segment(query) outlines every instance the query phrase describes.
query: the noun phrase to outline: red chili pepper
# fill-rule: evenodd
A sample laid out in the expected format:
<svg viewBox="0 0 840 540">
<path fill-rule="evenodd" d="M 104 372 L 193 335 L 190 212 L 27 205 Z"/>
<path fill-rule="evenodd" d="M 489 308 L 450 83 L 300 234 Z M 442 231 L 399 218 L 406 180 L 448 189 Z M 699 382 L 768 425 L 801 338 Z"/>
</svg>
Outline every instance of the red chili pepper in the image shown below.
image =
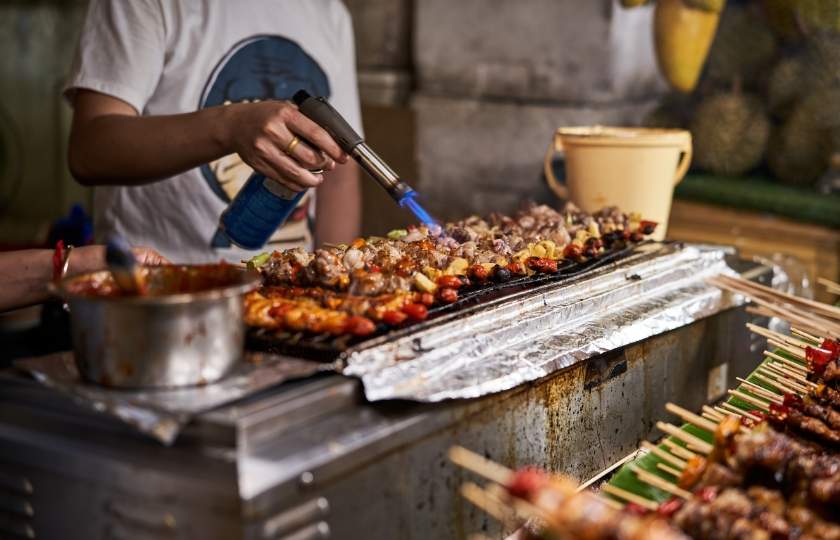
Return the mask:
<svg viewBox="0 0 840 540">
<path fill-rule="evenodd" d="M 657 509 L 657 514 L 665 518 L 669 518 L 679 510 L 683 507 L 683 500 L 676 497 L 674 497 L 662 503 L 661 503 Z"/>
<path fill-rule="evenodd" d="M 801 397 L 795 394 L 789 393 L 785 393 L 783 396 L 783 405 L 789 407 L 799 409 L 803 406 L 803 401 Z"/>
<path fill-rule="evenodd" d="M 374 273 L 381 273 L 381 268 L 379 265 L 373 264 L 369 264 L 368 267 L 369 272 Z"/>
<path fill-rule="evenodd" d="M 457 276 L 445 275 L 437 278 L 436 282 L 439 287 L 443 287 L 447 288 L 456 289 L 460 288 L 462 285 L 462 281 Z"/>
<path fill-rule="evenodd" d="M 623 511 L 629 514 L 639 516 L 644 516 L 649 513 L 648 509 L 636 503 L 630 502 L 624 506 Z"/>
<path fill-rule="evenodd" d="M 805 351 L 806 353 L 806 359 L 813 372 L 818 375 L 821 375 L 824 371 L 827 365 L 832 359 L 832 351 L 808 346 Z"/>
<path fill-rule="evenodd" d="M 421 321 L 426 319 L 428 315 L 428 311 L 425 305 L 414 303 L 410 303 L 403 306 L 402 311 L 410 318 L 415 321 Z"/>
<path fill-rule="evenodd" d="M 715 486 L 707 486 L 698 490 L 695 494 L 698 498 L 707 503 L 713 501 L 717 496 L 718 492 L 718 488 Z"/>
<path fill-rule="evenodd" d="M 774 403 L 770 403 L 769 408 L 769 412 L 767 415 L 767 419 L 772 422 L 778 424 L 783 424 L 786 420 L 790 412 L 790 408 L 784 405 L 779 405 Z"/>
<path fill-rule="evenodd" d="M 654 221 L 642 220 L 639 226 L 639 230 L 642 234 L 649 235 L 653 233 L 658 225 L 658 223 Z"/>
<path fill-rule="evenodd" d="M 438 298 L 442 303 L 447 304 L 452 304 L 458 300 L 458 294 L 457 290 L 452 288 L 446 287 L 440 287 L 437 292 Z"/>
<path fill-rule="evenodd" d="M 387 324 L 392 326 L 396 326 L 402 323 L 407 319 L 408 315 L 403 312 L 390 310 L 392 311 L 386 311 L 382 316 L 383 321 Z"/>
<path fill-rule="evenodd" d="M 354 335 L 355 336 L 365 336 L 374 332 L 376 328 L 375 324 L 369 318 L 362 316 L 351 316 L 348 320 L 345 326 L 345 331 Z"/>
<path fill-rule="evenodd" d="M 832 358 L 840 358 L 840 343 L 826 337 L 821 344 L 820 348 L 830 351 L 832 354 Z"/>
</svg>

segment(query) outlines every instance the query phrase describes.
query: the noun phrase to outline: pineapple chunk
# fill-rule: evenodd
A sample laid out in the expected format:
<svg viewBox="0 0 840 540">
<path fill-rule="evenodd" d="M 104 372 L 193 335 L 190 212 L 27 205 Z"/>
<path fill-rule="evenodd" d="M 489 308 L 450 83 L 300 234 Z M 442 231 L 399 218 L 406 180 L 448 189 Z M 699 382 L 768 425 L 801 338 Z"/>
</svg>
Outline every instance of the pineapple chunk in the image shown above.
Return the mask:
<svg viewBox="0 0 840 540">
<path fill-rule="evenodd" d="M 437 287 L 435 283 L 423 274 L 419 272 L 415 272 L 413 275 L 413 283 L 417 289 L 423 292 L 429 293 L 433 293 L 436 291 Z"/>
</svg>

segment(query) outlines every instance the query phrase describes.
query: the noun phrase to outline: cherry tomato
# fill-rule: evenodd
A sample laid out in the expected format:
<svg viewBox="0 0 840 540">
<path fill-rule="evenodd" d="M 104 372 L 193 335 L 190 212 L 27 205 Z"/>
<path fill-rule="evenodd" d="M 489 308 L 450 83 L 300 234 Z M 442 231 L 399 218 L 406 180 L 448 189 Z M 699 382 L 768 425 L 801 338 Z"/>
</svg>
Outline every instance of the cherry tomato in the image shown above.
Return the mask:
<svg viewBox="0 0 840 540">
<path fill-rule="evenodd" d="M 369 318 L 362 316 L 352 316 L 347 321 L 345 327 L 346 332 L 350 333 L 356 336 L 365 336 L 374 332 L 376 328 L 374 323 Z"/>
<path fill-rule="evenodd" d="M 527 500 L 531 500 L 535 496 L 539 490 L 547 484 L 547 479 L 545 473 L 538 469 L 527 467 L 517 470 L 507 487 L 509 492 L 513 496 Z"/>
<path fill-rule="evenodd" d="M 514 262 L 511 263 L 507 265 L 507 269 L 513 274 L 522 274 L 524 273 L 524 269 L 521 264 Z"/>
<path fill-rule="evenodd" d="M 411 319 L 415 321 L 421 321 L 426 319 L 428 315 L 428 311 L 425 305 L 421 304 L 414 303 L 410 303 L 403 306 L 402 311 Z"/>
<path fill-rule="evenodd" d="M 382 317 L 383 321 L 387 324 L 392 326 L 396 326 L 404 322 L 408 316 L 405 312 L 397 311 L 390 310 L 385 312 Z"/>
<path fill-rule="evenodd" d="M 449 288 L 453 289 L 457 289 L 461 287 L 462 283 L 460 279 L 456 276 L 448 275 L 444 275 L 437 278 L 436 282 L 439 287 Z"/>
<path fill-rule="evenodd" d="M 467 275 L 473 279 L 477 280 L 482 282 L 487 280 L 489 274 L 488 270 L 478 263 L 469 267 L 467 271 Z"/>
<path fill-rule="evenodd" d="M 438 298 L 442 303 L 446 304 L 450 304 L 456 302 L 458 298 L 458 294 L 456 289 L 447 287 L 440 287 L 437 292 Z"/>
<path fill-rule="evenodd" d="M 564 248 L 563 253 L 563 257 L 567 259 L 578 259 L 581 255 L 581 247 L 576 244 L 570 243 Z"/>
<path fill-rule="evenodd" d="M 419 298 L 419 303 L 424 305 L 427 306 L 431 306 L 434 304 L 435 300 L 433 294 L 429 293 L 422 293 Z"/>
</svg>

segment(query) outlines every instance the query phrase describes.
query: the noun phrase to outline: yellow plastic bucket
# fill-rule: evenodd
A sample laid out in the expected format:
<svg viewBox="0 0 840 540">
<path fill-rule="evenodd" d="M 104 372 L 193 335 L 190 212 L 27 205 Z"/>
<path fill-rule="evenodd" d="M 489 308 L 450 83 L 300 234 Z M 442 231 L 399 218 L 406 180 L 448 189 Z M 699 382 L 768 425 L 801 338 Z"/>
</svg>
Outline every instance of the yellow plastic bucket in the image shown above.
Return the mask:
<svg viewBox="0 0 840 540">
<path fill-rule="evenodd" d="M 690 164 L 692 155 L 691 133 L 685 130 L 590 126 L 586 127 L 564 127 L 557 130 L 545 156 L 544 169 L 549 186 L 559 197 L 570 200 L 587 212 L 594 212 L 606 206 L 617 206 L 626 212 L 638 212 L 646 219 L 660 223 L 653 238 L 660 240 L 665 238 L 674 188 L 683 178 Z M 565 154 L 565 185 L 557 180 L 552 167 L 553 158 L 558 151 Z"/>
</svg>

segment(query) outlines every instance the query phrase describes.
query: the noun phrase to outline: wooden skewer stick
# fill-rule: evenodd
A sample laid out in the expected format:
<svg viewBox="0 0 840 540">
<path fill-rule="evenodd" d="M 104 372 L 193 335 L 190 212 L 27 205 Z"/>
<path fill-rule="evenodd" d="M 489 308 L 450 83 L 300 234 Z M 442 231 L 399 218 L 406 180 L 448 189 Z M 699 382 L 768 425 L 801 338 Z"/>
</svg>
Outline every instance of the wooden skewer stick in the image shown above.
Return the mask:
<svg viewBox="0 0 840 540">
<path fill-rule="evenodd" d="M 779 299 L 777 295 L 764 293 L 749 286 L 749 283 L 745 286 L 743 281 L 730 281 L 724 276 L 719 276 L 706 281 L 723 289 L 732 291 L 747 296 L 755 303 L 763 307 L 773 315 L 810 330 L 815 330 L 821 334 L 828 334 L 834 337 L 840 334 L 840 325 L 833 321 L 813 313 L 813 309 L 798 307 Z M 772 289 L 768 289 L 772 293 L 777 292 Z M 794 300 L 798 298 L 791 295 Z"/>
<path fill-rule="evenodd" d="M 652 486 L 684 499 L 688 499 L 692 497 L 691 493 L 667 481 L 656 475 L 646 471 L 633 464 L 628 464 L 629 468 L 636 475 L 639 480 Z"/>
<path fill-rule="evenodd" d="M 840 319 L 840 308 L 828 304 L 796 296 L 786 292 L 777 290 L 755 282 L 741 278 L 734 278 L 730 276 L 721 275 L 722 281 L 732 283 L 738 283 L 744 287 L 755 291 L 762 292 L 769 296 L 778 298 L 784 303 L 803 306 L 802 310 L 817 312 L 823 316 L 835 319 Z"/>
<path fill-rule="evenodd" d="M 673 403 L 666 403 L 666 410 L 679 417 L 686 422 L 711 433 L 715 432 L 717 428 L 717 424 L 713 423 L 706 419 L 696 414 Z"/>
<path fill-rule="evenodd" d="M 701 414 L 702 417 L 705 418 L 710 421 L 715 423 L 719 423 L 721 420 L 719 416 L 718 415 L 714 415 L 705 411 L 704 410 Z"/>
<path fill-rule="evenodd" d="M 700 452 L 704 454 L 712 452 L 713 446 L 705 441 L 673 425 L 660 421 L 656 423 L 656 427 L 662 431 L 685 443 L 694 447 Z"/>
<path fill-rule="evenodd" d="M 746 325 L 749 330 L 754 333 L 762 336 L 766 338 L 771 338 L 788 344 L 798 348 L 803 349 L 808 346 L 810 346 L 810 344 L 796 338 L 782 334 L 754 324 L 748 323 Z"/>
<path fill-rule="evenodd" d="M 765 357 L 770 358 L 787 366 L 791 369 L 801 373 L 802 376 L 809 374 L 809 368 L 805 365 L 788 359 L 771 351 L 765 350 L 763 353 Z"/>
<path fill-rule="evenodd" d="M 665 464 L 660 462 L 661 463 L 657 463 L 657 468 L 673 476 L 678 479 L 679 479 L 682 474 L 682 472 L 669 466 Z"/>
<path fill-rule="evenodd" d="M 507 526 L 511 525 L 514 521 L 513 514 L 510 509 L 490 496 L 479 486 L 471 482 L 467 482 L 461 486 L 461 493 L 463 497 L 476 506 L 480 508 Z"/>
<path fill-rule="evenodd" d="M 727 416 L 721 413 L 708 405 L 704 405 L 702 408 L 703 412 L 716 417 L 716 423 L 721 421 Z"/>
<path fill-rule="evenodd" d="M 622 510 L 626 505 L 614 499 L 609 498 L 599 495 L 594 496 L 602 503 L 616 510 Z"/>
<path fill-rule="evenodd" d="M 656 511 L 658 507 L 657 503 L 649 499 L 640 496 L 636 494 L 617 487 L 610 484 L 603 484 L 600 490 L 616 497 L 643 507 L 644 508 L 651 511 Z"/>
<path fill-rule="evenodd" d="M 759 397 L 780 405 L 783 403 L 783 398 L 778 395 L 778 394 L 766 389 L 743 378 L 738 377 L 735 379 L 742 383 L 743 386 L 746 386 L 749 392 Z"/>
<path fill-rule="evenodd" d="M 767 362 L 762 367 L 778 373 L 782 376 L 788 377 L 788 380 L 794 381 L 798 384 L 808 389 L 816 387 L 818 385 L 810 381 L 804 376 L 787 368 L 785 365 L 774 362 Z"/>
<path fill-rule="evenodd" d="M 696 453 L 689 450 L 668 439 L 665 439 L 661 442 L 668 447 L 673 454 L 678 456 L 687 460 L 697 457 Z"/>
<path fill-rule="evenodd" d="M 760 381 L 766 384 L 770 384 L 787 393 L 802 394 L 806 394 L 807 390 L 791 379 L 783 377 L 777 373 L 763 366 L 756 370 L 753 376 Z"/>
<path fill-rule="evenodd" d="M 808 386 L 805 377 L 798 374 L 787 371 L 783 366 L 772 361 L 767 361 L 758 368 L 757 372 L 770 376 L 772 376 L 782 382 L 786 385 L 798 389 L 804 393 L 808 392 Z"/>
<path fill-rule="evenodd" d="M 739 408 L 727 402 L 723 402 L 721 405 L 724 409 L 730 412 L 730 414 L 734 414 L 746 417 L 756 422 L 760 422 L 761 418 L 755 415 L 748 411 Z"/>
<path fill-rule="evenodd" d="M 840 294 L 840 284 L 837 283 L 826 278 L 818 277 L 817 282 L 825 287 L 829 292 L 833 292 L 835 294 Z"/>
<path fill-rule="evenodd" d="M 755 406 L 761 410 L 768 411 L 769 407 L 767 402 L 762 401 L 756 397 L 751 396 L 737 390 L 730 390 L 726 391 L 730 394 L 740 399 Z"/>
<path fill-rule="evenodd" d="M 674 466 L 680 469 L 686 468 L 687 462 L 669 453 L 648 441 L 642 441 L 642 447 L 648 450 L 653 454 Z"/>
<path fill-rule="evenodd" d="M 822 343 L 823 339 L 805 332 L 802 330 L 795 327 L 791 327 L 791 333 L 799 336 L 814 343 L 814 344 L 818 344 Z"/>
<path fill-rule="evenodd" d="M 455 464 L 472 471 L 482 476 L 487 479 L 502 485 L 508 485 L 515 475 L 513 471 L 476 453 L 459 446 L 453 446 L 449 451 L 449 458 Z"/>
<path fill-rule="evenodd" d="M 772 346 L 782 350 L 790 354 L 796 358 L 804 361 L 806 358 L 805 353 L 801 349 L 795 348 L 774 339 L 767 339 L 768 344 Z"/>
</svg>

